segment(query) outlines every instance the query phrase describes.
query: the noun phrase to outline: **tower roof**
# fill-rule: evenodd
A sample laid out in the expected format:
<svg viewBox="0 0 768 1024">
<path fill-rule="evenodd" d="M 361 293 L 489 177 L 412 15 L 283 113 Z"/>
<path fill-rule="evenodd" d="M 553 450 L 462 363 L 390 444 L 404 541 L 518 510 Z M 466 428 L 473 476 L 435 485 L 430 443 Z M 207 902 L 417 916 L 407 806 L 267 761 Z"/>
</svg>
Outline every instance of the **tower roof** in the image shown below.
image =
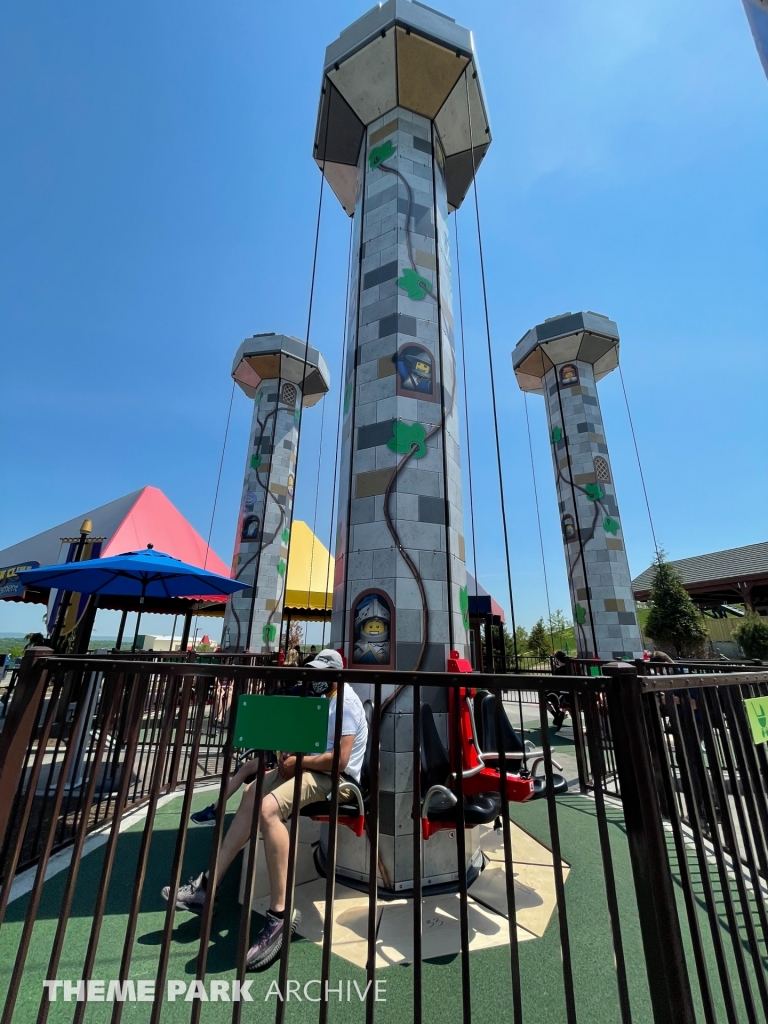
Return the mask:
<svg viewBox="0 0 768 1024">
<path fill-rule="evenodd" d="M 329 371 L 324 358 L 318 350 L 296 337 L 270 333 L 256 335 L 245 340 L 238 349 L 233 362 L 232 375 L 249 398 L 253 398 L 261 381 L 267 379 L 282 379 L 301 386 L 303 391 L 303 406 L 308 407 L 313 406 L 328 392 L 330 385 Z"/>
<path fill-rule="evenodd" d="M 603 315 L 588 311 L 574 314 L 567 313 L 548 319 L 531 329 L 520 339 L 512 353 L 513 368 L 521 390 L 539 393 L 543 391 L 543 376 L 555 365 L 576 360 L 593 364 L 596 382 L 618 366 L 619 358 L 619 335 L 616 323 Z"/>
<path fill-rule="evenodd" d="M 386 0 L 349 26 L 326 51 L 321 98 L 314 144 L 314 157 L 348 215 L 353 215 L 356 195 L 357 167 L 366 126 L 398 106 L 433 120 L 445 153 L 445 169 L 448 204 L 454 209 L 459 207 L 491 142 L 490 126 L 471 32 L 436 10 L 411 0 Z"/>
</svg>

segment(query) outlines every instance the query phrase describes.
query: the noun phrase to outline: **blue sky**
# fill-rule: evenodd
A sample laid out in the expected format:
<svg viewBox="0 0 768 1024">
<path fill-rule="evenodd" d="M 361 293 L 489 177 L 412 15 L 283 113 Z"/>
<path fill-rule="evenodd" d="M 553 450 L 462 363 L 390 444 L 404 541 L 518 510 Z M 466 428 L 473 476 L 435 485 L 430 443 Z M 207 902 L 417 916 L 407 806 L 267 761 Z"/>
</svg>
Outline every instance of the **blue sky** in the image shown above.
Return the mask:
<svg viewBox="0 0 768 1024">
<path fill-rule="evenodd" d="M 0 131 L 5 151 L 0 166 L 0 306 L 2 312 L 2 487 L 0 548 L 146 484 L 159 486 L 204 536 L 208 531 L 230 393 L 232 356 L 244 336 L 271 330 L 304 336 L 319 179 L 311 154 L 324 47 L 370 4 L 353 0 L 266 5 L 250 2 L 7 2 L 0 15 Z M 474 31 L 495 139 L 478 177 L 517 615 L 528 626 L 546 611 L 523 401 L 511 371 L 509 351 L 531 325 L 566 310 L 593 309 L 617 320 L 622 338 L 622 361 L 658 538 L 672 558 L 766 540 L 766 317 L 768 302 L 768 87 L 738 0 L 618 4 L 613 0 L 443 0 L 440 8 Z M 468 202 L 460 212 L 479 579 L 507 606 L 473 209 Z M 322 350 L 334 376 L 326 404 L 317 532 L 327 544 L 349 223 L 330 191 L 325 192 L 312 342 Z M 648 566 L 653 549 L 618 373 L 600 384 L 604 416 L 632 573 Z M 568 598 L 542 401 L 528 398 L 552 607 L 568 608 Z M 244 394 L 235 398 L 212 544 L 226 562 L 231 556 L 250 413 Z M 313 524 L 322 407 L 309 411 L 302 443 L 295 515 Z M 0 630 L 37 628 L 39 609 L 0 606 Z M 96 630 L 109 633 L 113 621 L 104 614 Z"/>
</svg>

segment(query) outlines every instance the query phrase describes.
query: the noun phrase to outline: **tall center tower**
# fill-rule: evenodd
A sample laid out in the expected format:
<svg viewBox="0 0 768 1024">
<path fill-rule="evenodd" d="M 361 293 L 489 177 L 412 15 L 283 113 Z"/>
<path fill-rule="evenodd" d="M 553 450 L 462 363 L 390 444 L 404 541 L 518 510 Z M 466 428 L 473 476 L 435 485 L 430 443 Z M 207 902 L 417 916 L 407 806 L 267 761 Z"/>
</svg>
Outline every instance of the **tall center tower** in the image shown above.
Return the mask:
<svg viewBox="0 0 768 1024">
<path fill-rule="evenodd" d="M 344 406 L 331 644 L 345 652 L 350 667 L 445 670 L 449 650 L 466 651 L 468 622 L 448 214 L 460 205 L 491 140 L 471 33 L 437 11 L 407 0 L 388 0 L 355 22 L 327 49 L 314 150 L 315 159 L 346 212 L 354 218 L 346 357 L 343 369 Z"/>
</svg>

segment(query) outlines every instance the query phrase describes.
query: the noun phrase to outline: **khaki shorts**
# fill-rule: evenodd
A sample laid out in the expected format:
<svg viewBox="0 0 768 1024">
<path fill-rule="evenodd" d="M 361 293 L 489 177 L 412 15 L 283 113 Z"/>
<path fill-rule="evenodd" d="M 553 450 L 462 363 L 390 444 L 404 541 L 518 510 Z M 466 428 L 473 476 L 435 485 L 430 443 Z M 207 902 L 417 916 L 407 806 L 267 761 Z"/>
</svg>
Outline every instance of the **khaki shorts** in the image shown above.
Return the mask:
<svg viewBox="0 0 768 1024">
<path fill-rule="evenodd" d="M 271 793 L 277 801 L 282 819 L 287 822 L 292 813 L 295 779 L 284 780 L 278 773 L 277 768 L 265 773 L 263 795 Z M 328 795 L 331 791 L 332 783 L 331 775 L 327 773 L 305 770 L 302 775 L 300 799 L 300 809 L 309 804 L 326 800 Z"/>
</svg>

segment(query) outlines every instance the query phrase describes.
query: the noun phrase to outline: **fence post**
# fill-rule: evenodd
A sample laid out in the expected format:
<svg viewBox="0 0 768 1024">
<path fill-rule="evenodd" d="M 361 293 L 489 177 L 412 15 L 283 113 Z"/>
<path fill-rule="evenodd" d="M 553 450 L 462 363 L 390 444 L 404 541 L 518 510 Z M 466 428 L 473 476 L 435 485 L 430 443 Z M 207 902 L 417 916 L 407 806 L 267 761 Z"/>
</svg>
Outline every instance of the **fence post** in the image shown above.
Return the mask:
<svg viewBox="0 0 768 1024">
<path fill-rule="evenodd" d="M 607 685 L 608 709 L 634 881 L 647 972 L 655 1024 L 695 1024 L 696 1021 L 660 807 L 655 781 L 637 671 L 634 665 L 626 663 L 612 663 L 602 666 L 603 674 L 609 678 Z"/>
<path fill-rule="evenodd" d="M 47 685 L 47 674 L 40 656 L 54 654 L 51 648 L 30 648 L 25 653 L 20 667 L 12 701 L 10 701 L 0 739 L 0 851 L 2 849 L 14 802 L 21 780 L 26 754 L 38 723 L 42 697 Z"/>
</svg>

